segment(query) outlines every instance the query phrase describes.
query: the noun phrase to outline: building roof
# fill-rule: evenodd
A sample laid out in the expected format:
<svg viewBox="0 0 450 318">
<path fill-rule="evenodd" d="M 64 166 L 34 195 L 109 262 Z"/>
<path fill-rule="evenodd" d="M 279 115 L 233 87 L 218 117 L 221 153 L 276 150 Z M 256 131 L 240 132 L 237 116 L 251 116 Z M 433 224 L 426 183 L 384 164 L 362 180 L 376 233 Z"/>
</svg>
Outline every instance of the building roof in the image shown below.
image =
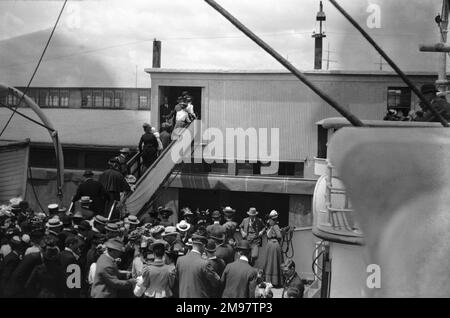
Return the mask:
<svg viewBox="0 0 450 318">
<path fill-rule="evenodd" d="M 124 110 L 71 109 L 42 109 L 58 132 L 60 139 L 63 144 L 105 146 L 124 147 L 136 147 L 142 134 L 142 124 L 145 122 L 150 122 L 150 111 Z M 5 140 L 21 140 L 29 138 L 32 143 L 50 143 L 52 142 L 48 132 L 45 128 L 39 126 L 16 114 L 1 138 Z M 11 113 L 10 109 L 0 108 L 0 127 L 3 127 L 7 121 Z M 38 117 L 34 114 L 32 110 L 27 108 L 19 108 L 18 111 L 39 121 Z"/>
<path fill-rule="evenodd" d="M 230 69 L 183 69 L 161 68 L 145 68 L 144 71 L 150 74 L 157 73 L 186 73 L 209 74 L 291 74 L 291 72 L 287 70 L 283 69 L 252 70 Z M 304 74 L 327 75 L 361 75 L 394 76 L 398 76 L 398 74 L 394 72 L 390 71 L 368 71 L 346 70 L 301 70 Z M 437 73 L 433 72 L 406 72 L 405 74 L 409 76 L 437 76 Z"/>
</svg>

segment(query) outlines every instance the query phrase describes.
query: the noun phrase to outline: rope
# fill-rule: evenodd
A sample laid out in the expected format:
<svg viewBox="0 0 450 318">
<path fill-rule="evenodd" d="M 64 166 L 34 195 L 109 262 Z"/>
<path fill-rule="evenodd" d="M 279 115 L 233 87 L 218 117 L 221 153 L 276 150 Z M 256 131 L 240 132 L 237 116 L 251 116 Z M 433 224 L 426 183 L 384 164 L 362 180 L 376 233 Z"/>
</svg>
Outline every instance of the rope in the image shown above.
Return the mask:
<svg viewBox="0 0 450 318">
<path fill-rule="evenodd" d="M 316 263 L 321 256 L 323 255 L 324 251 L 323 249 L 315 258 L 314 255 L 318 249 L 319 249 L 323 246 L 324 242 L 323 239 L 319 244 L 314 250 L 313 253 L 312 270 L 314 277 L 315 277 L 321 281 L 321 277 L 319 277 L 315 271 L 315 265 L 320 268 L 319 269 L 321 272 L 322 268 L 317 264 Z"/>
<path fill-rule="evenodd" d="M 55 30 L 62 14 L 66 5 L 67 1 L 68 0 L 65 0 L 59 14 L 49 37 L 42 53 L 31 77 L 28 83 L 26 88 L 23 93 L 18 103 L 17 103 L 13 112 L 9 118 L 7 122 L 0 133 L 0 137 L 2 136 L 4 132 L 7 128 L 11 121 L 17 110 L 17 109 L 22 102 L 29 89 L 30 86 L 38 70 L 44 56 L 52 38 Z"/>
<path fill-rule="evenodd" d="M 282 229 L 282 240 L 281 247 L 283 255 L 287 258 L 293 258 L 294 254 L 295 250 L 294 252 L 293 239 L 294 227 L 288 226 L 288 227 Z M 288 255 L 289 251 L 290 249 L 292 254 L 290 256 Z M 283 247 L 286 242 L 286 246 L 285 248 Z"/>
</svg>

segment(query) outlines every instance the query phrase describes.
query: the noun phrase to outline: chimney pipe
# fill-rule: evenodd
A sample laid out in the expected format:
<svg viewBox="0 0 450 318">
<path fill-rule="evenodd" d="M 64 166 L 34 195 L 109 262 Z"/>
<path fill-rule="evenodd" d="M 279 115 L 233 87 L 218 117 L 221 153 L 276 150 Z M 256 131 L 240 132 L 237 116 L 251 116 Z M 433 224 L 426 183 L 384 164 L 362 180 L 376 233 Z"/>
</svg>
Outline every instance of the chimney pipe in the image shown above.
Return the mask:
<svg viewBox="0 0 450 318">
<path fill-rule="evenodd" d="M 154 39 L 153 44 L 153 60 L 152 67 L 155 68 L 160 68 L 161 66 L 161 41 Z"/>
</svg>

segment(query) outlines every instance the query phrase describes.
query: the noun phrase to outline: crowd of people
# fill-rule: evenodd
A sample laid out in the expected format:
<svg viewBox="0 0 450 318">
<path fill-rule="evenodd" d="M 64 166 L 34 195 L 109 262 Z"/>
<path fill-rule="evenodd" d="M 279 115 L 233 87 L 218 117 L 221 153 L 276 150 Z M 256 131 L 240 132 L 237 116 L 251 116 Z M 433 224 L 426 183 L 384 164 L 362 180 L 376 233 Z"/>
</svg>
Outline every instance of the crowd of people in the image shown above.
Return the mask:
<svg viewBox="0 0 450 318">
<path fill-rule="evenodd" d="M 303 282 L 295 270 L 295 262 L 291 259 L 284 260 L 280 245 L 282 231 L 278 225 L 278 214 L 274 209 L 263 222 L 255 208 L 250 208 L 240 225 L 235 221 L 235 210 L 229 207 L 211 212 L 207 210 L 193 212 L 188 208 L 183 208 L 177 216 L 179 223 L 173 224 L 170 217 L 175 212 L 167 207 L 152 208 L 139 219 L 133 215 L 123 215 L 115 204 L 120 201 L 122 196 L 133 190 L 136 178 L 129 174 L 130 148 L 122 148 L 118 156 L 108 160 L 108 168 L 96 178 L 92 171 L 86 170 L 68 209 L 57 204 L 50 204 L 45 211 L 34 211 L 22 198 L 12 198 L 9 203 L 0 206 L 0 297 L 79 298 L 132 297 L 167 298 L 234 298 L 273 297 L 272 288 L 282 288 L 282 297 L 303 298 L 304 288 Z M 139 143 L 144 169 L 148 169 L 163 149 L 175 139 L 174 132 L 177 128 L 183 128 L 196 118 L 191 95 L 183 91 L 173 112 L 164 115 L 165 120 L 159 133 L 148 124 L 143 124 L 144 132 Z"/>
<path fill-rule="evenodd" d="M 220 211 L 198 211 L 194 213 L 187 207 L 182 209 L 178 223 L 174 224 L 169 219 L 174 212 L 171 208 L 162 207 L 149 211 L 140 219 L 133 215 L 127 215 L 122 218 L 111 219 L 94 211 L 96 204 L 90 197 L 82 196 L 79 200 L 80 207 L 74 213 L 55 204 L 48 205 L 48 211 L 33 211 L 27 202 L 17 198 L 11 199 L 9 204 L 1 206 L 0 217 L 1 248 L 0 253 L 0 297 L 79 298 L 132 297 L 165 298 L 247 298 L 260 297 L 269 298 L 273 296 L 272 287 L 282 288 L 282 297 L 302 298 L 304 290 L 303 282 L 295 270 L 295 262 L 290 259 L 283 260 L 280 245 L 281 238 L 277 212 L 272 210 L 266 223 L 260 219 L 255 208 L 249 208 L 248 215 L 239 226 L 234 220 L 236 211 L 229 206 Z M 260 257 L 261 241 L 264 236 L 267 242 L 264 246 L 266 252 L 259 268 L 254 267 L 256 260 Z"/>
<path fill-rule="evenodd" d="M 406 110 L 400 109 L 389 108 L 384 118 L 385 121 L 408 121 L 431 122 L 439 122 L 439 120 L 426 105 L 426 104 L 421 101 L 419 105 L 420 110 L 407 112 Z M 434 107 L 437 112 L 443 116 L 446 120 L 450 120 L 450 104 L 446 100 L 444 96 L 438 96 L 437 93 L 439 92 L 434 84 L 428 83 L 421 86 L 421 92 L 425 99 Z"/>
</svg>

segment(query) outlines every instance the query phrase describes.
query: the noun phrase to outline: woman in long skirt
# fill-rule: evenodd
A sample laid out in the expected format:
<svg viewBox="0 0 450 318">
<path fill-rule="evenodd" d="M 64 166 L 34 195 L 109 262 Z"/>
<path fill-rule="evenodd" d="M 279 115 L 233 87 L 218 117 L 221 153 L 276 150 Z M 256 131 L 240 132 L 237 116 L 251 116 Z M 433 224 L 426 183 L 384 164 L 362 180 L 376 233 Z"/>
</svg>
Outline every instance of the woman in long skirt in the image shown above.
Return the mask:
<svg viewBox="0 0 450 318">
<path fill-rule="evenodd" d="M 282 286 L 283 283 L 282 278 L 281 264 L 283 263 L 282 254 L 280 243 L 282 237 L 280 229 L 278 225 L 278 214 L 274 209 L 269 215 L 269 228 L 266 233 L 267 236 L 266 255 L 264 267 L 265 281 L 270 283 L 276 288 Z"/>
</svg>

